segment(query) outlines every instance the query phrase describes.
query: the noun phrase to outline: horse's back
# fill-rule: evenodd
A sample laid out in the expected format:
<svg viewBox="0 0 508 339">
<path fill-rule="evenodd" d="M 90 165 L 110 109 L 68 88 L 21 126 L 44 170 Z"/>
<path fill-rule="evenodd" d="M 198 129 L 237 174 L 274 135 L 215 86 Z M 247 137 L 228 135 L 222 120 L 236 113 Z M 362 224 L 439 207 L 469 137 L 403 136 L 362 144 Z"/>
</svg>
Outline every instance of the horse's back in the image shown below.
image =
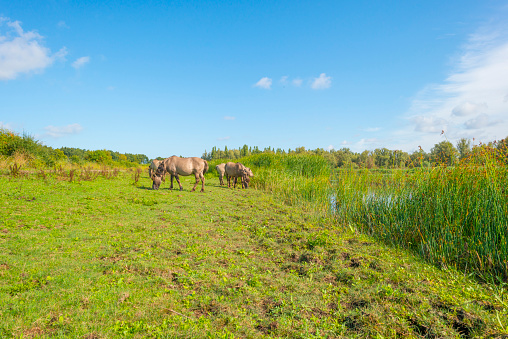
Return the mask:
<svg viewBox="0 0 508 339">
<path fill-rule="evenodd" d="M 176 157 L 176 158 L 172 160 L 172 166 L 175 172 L 176 172 L 180 175 L 190 175 L 194 173 L 202 173 L 205 168 L 204 160 L 198 157 L 180 158 Z"/>
</svg>

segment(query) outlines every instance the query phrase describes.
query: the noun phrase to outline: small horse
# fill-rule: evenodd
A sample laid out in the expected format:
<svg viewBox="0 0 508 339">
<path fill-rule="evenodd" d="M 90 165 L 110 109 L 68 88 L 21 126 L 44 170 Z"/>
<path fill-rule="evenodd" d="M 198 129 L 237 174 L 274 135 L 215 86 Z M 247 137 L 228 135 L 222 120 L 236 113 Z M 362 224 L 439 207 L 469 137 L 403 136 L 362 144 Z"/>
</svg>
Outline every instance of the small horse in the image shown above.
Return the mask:
<svg viewBox="0 0 508 339">
<path fill-rule="evenodd" d="M 208 164 L 206 160 L 197 157 L 181 158 L 176 156 L 172 156 L 163 160 L 159 165 L 155 174 L 152 178 L 153 182 L 152 189 L 158 189 L 161 183 L 163 175 L 168 172 L 171 176 L 171 182 L 170 189 L 173 189 L 173 179 L 175 177 L 180 187 L 180 191 L 184 190 L 179 179 L 179 175 L 186 176 L 194 174 L 196 181 L 194 186 L 191 191 L 195 191 L 200 179 L 202 184 L 201 192 L 204 192 L 204 185 L 205 181 L 204 176 L 208 169 Z"/>
</svg>

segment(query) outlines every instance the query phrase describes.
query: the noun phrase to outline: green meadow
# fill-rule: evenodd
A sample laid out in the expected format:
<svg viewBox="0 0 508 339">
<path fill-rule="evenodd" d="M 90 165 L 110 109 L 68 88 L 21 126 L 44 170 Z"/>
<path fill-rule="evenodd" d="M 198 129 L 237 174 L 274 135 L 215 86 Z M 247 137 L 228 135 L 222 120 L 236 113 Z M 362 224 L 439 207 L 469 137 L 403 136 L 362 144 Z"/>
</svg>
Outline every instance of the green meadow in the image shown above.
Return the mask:
<svg viewBox="0 0 508 339">
<path fill-rule="evenodd" d="M 259 154 L 240 159 L 255 172 L 249 189 L 220 187 L 214 168 L 220 161 L 211 161 L 204 193 L 190 192 L 194 178 L 183 177 L 184 191 L 169 190 L 169 176 L 159 191 L 153 191 L 145 167 L 125 169 L 78 167 L 43 169 L 4 167 L 0 181 L 0 338 L 407 338 L 502 338 L 508 335 L 508 298 L 506 283 L 506 211 L 506 166 L 495 162 L 467 165 L 462 173 L 460 167 L 381 172 L 357 170 L 334 172 L 320 156 Z"/>
</svg>

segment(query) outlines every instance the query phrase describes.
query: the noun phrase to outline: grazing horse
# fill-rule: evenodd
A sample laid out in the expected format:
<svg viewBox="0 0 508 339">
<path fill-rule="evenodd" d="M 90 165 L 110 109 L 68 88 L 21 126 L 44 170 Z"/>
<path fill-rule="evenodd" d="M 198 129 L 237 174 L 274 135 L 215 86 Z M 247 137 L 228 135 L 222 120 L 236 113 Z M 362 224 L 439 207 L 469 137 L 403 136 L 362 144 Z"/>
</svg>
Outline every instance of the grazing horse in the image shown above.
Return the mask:
<svg viewBox="0 0 508 339">
<path fill-rule="evenodd" d="M 223 178 L 225 174 L 225 163 L 222 163 L 218 165 L 217 164 L 216 169 L 219 175 L 220 186 L 224 185 Z"/>
<path fill-rule="evenodd" d="M 228 162 L 225 167 L 225 171 L 228 184 L 229 188 L 231 184 L 231 178 L 234 178 L 234 187 L 236 187 L 237 179 L 239 176 L 241 179 L 243 188 L 248 188 L 248 186 L 252 172 L 249 168 L 245 167 L 243 164 L 239 163 Z"/>
<path fill-rule="evenodd" d="M 194 174 L 196 181 L 194 186 L 191 191 L 195 191 L 200 179 L 202 184 L 201 192 L 204 192 L 204 182 L 205 184 L 204 175 L 208 169 L 208 164 L 206 160 L 197 157 L 181 158 L 176 156 L 172 156 L 163 160 L 160 164 L 155 174 L 152 179 L 153 181 L 152 189 L 158 189 L 161 183 L 163 175 L 168 172 L 171 176 L 171 182 L 170 189 L 173 189 L 173 179 L 175 177 L 180 187 L 180 191 L 184 190 L 179 179 L 179 175 L 188 176 Z"/>
</svg>

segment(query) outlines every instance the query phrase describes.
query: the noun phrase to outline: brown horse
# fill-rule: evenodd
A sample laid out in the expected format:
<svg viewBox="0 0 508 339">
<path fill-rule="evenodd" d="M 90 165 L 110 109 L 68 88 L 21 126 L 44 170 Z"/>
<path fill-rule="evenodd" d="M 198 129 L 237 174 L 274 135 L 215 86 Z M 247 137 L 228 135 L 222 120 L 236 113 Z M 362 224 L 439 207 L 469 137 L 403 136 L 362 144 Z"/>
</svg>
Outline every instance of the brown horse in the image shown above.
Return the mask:
<svg viewBox="0 0 508 339">
<path fill-rule="evenodd" d="M 161 183 L 163 175 L 168 172 L 171 176 L 171 182 L 170 189 L 173 189 L 173 179 L 175 177 L 180 187 L 180 192 L 183 188 L 179 179 L 179 175 L 186 176 L 194 174 L 196 181 L 192 191 L 195 191 L 200 179 L 202 183 L 201 192 L 204 192 L 204 182 L 205 184 L 204 175 L 208 169 L 208 163 L 203 159 L 197 157 L 183 158 L 173 156 L 163 160 L 160 164 L 156 172 L 152 177 L 153 183 L 152 189 L 158 189 Z"/>
<path fill-rule="evenodd" d="M 250 176 L 253 176 L 252 171 L 248 168 L 243 165 L 244 164 L 239 163 L 227 162 L 225 168 L 225 172 L 228 183 L 229 188 L 231 184 L 231 178 L 234 178 L 234 186 L 236 188 L 237 178 L 241 178 L 243 188 L 247 188 L 250 181 Z"/>
</svg>

